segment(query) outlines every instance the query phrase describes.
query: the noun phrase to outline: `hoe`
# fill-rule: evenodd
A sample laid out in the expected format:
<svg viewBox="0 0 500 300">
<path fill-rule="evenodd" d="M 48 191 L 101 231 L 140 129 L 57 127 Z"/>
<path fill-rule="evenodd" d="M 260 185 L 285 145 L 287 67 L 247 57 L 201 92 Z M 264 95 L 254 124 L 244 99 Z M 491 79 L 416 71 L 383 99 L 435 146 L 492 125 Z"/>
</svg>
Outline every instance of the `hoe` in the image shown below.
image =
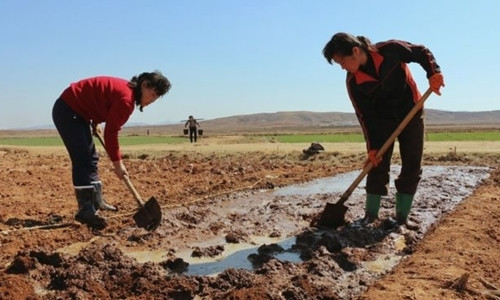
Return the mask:
<svg viewBox="0 0 500 300">
<path fill-rule="evenodd" d="M 316 224 L 321 227 L 327 227 L 336 228 L 344 224 L 345 222 L 344 218 L 348 208 L 344 205 L 354 190 L 363 179 L 370 171 L 373 167 L 372 163 L 368 160 L 364 168 L 354 181 L 344 193 L 338 202 L 334 203 L 327 203 L 326 206 L 320 216 L 316 218 Z M 422 108 L 424 103 L 432 92 L 433 91 L 429 88 L 422 96 L 420 100 L 418 101 L 392 134 L 379 150 L 376 155 L 377 159 L 381 158 L 388 149 L 418 111 Z"/>
<path fill-rule="evenodd" d="M 133 195 L 135 199 L 140 207 L 140 209 L 134 214 L 133 218 L 135 222 L 138 227 L 143 228 L 149 231 L 153 231 L 160 225 L 162 217 L 161 209 L 155 197 L 151 197 L 145 204 L 142 200 L 141 197 L 135 188 L 127 175 L 126 174 L 123 178 L 128 188 Z M 96 131 L 95 134 L 105 149 L 106 149 L 105 143 L 101 134 Z"/>
</svg>

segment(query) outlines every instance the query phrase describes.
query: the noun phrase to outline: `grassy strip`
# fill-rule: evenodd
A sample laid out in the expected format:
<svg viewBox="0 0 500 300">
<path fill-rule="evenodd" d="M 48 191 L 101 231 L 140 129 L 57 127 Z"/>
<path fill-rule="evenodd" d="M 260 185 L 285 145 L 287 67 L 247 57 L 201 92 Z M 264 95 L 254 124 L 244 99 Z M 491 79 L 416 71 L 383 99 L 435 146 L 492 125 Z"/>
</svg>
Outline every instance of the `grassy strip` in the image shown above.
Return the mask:
<svg viewBox="0 0 500 300">
<path fill-rule="evenodd" d="M 478 131 L 476 132 L 443 132 L 429 133 L 426 137 L 428 141 L 500 141 L 500 131 Z"/>
<path fill-rule="evenodd" d="M 280 135 L 264 136 L 263 139 L 273 139 L 282 143 L 307 143 L 312 141 L 328 143 L 343 142 L 364 142 L 364 137 L 360 134 L 350 133 L 352 134 L 338 134 L 302 135 Z M 473 132 L 434 132 L 426 134 L 426 140 L 431 141 L 500 141 L 500 131 L 475 131 Z"/>
<path fill-rule="evenodd" d="M 185 143 L 187 139 L 178 137 L 166 136 L 125 136 L 119 138 L 120 144 L 124 146 L 130 145 L 167 144 L 176 144 Z M 0 145 L 21 146 L 63 146 L 62 138 L 58 137 L 21 137 L 19 138 L 0 138 Z M 96 138 L 94 143 L 99 144 L 99 142 Z"/>
<path fill-rule="evenodd" d="M 240 142 L 247 143 L 267 141 L 274 141 L 282 143 L 309 143 L 313 141 L 321 143 L 335 143 L 364 142 L 363 134 L 357 133 L 340 134 L 295 134 L 273 135 L 257 135 L 244 137 Z M 500 131 L 476 131 L 474 132 L 434 132 L 426 134 L 426 141 L 500 141 Z M 188 143 L 189 141 L 186 137 L 172 136 L 123 136 L 119 138 L 121 146 L 132 145 L 175 144 Z M 62 146 L 63 144 L 60 137 L 10 137 L 0 138 L 0 145 L 23 146 Z"/>
<path fill-rule="evenodd" d="M 360 134 L 351 133 L 353 134 L 323 134 L 317 135 L 319 134 L 303 135 L 282 135 L 264 137 L 269 140 L 273 139 L 281 143 L 309 143 L 313 141 L 320 143 L 350 142 L 364 142 L 364 137 Z"/>
</svg>

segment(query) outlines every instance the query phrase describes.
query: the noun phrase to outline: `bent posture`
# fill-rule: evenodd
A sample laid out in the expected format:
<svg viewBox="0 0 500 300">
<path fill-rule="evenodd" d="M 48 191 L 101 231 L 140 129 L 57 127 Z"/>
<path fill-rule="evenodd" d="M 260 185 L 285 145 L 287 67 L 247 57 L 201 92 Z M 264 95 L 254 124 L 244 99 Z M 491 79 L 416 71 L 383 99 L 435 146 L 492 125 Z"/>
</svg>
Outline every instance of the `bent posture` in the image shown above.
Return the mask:
<svg viewBox="0 0 500 300">
<path fill-rule="evenodd" d="M 346 80 L 347 90 L 365 137 L 368 158 L 374 166 L 367 176 L 366 191 L 365 222 L 371 222 L 378 218 L 381 196 L 388 194 L 390 164 L 394 143 L 386 152 L 380 160 L 375 159 L 377 152 L 420 98 L 420 94 L 407 64 L 413 62 L 418 63 L 425 71 L 431 88 L 434 93 L 441 95 L 440 88 L 444 86 L 444 80 L 439 66 L 430 50 L 424 46 L 399 40 L 391 40 L 372 44 L 368 38 L 340 32 L 334 35 L 323 49 L 323 54 L 328 63 L 336 62 L 347 73 Z M 398 137 L 402 165 L 399 177 L 395 180 L 396 194 L 396 220 L 401 224 L 406 223 L 422 173 L 421 164 L 423 152 L 424 132 L 423 109 L 417 113 Z"/>
<path fill-rule="evenodd" d="M 64 90 L 53 106 L 52 118 L 69 154 L 72 164 L 72 180 L 78 205 L 78 210 L 75 216 L 75 220 L 95 228 L 101 229 L 106 226 L 106 220 L 95 213 L 100 209 L 116 210 L 116 208 L 105 201 L 102 196 L 102 183 L 99 177 L 98 168 L 98 155 L 93 139 L 91 129 L 101 131 L 97 124 L 105 122 L 104 137 L 107 152 L 113 163 L 115 174 L 121 179 L 128 174 L 122 161 L 118 138 L 118 132 L 127 121 L 137 105 L 142 113 L 143 108 L 149 105 L 168 92 L 171 86 L 167 78 L 158 72 L 145 72 L 129 80 L 106 76 L 102 76 L 84 79 L 73 83 Z"/>
</svg>

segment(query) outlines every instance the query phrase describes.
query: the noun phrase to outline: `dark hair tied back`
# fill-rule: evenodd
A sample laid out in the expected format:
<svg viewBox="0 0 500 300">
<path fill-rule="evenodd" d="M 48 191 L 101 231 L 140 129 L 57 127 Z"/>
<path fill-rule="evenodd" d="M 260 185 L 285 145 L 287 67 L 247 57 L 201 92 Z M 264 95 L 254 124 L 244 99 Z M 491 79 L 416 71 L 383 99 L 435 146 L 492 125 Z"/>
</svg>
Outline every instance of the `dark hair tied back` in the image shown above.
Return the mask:
<svg viewBox="0 0 500 300">
<path fill-rule="evenodd" d="M 328 63 L 332 65 L 332 59 L 334 55 L 338 55 L 343 57 L 353 55 L 353 47 L 359 47 L 366 51 L 374 49 L 369 39 L 363 36 L 354 36 L 350 34 L 342 32 L 338 32 L 331 39 L 325 46 L 323 50 L 323 54 Z"/>
<path fill-rule="evenodd" d="M 162 96 L 166 94 L 171 88 L 171 84 L 168 79 L 164 76 L 158 70 L 153 72 L 146 72 L 142 73 L 138 76 L 134 76 L 128 83 L 129 87 L 133 89 L 134 99 L 136 106 L 140 106 L 140 111 L 142 111 L 141 103 L 142 93 L 141 87 L 143 82 L 146 82 L 146 86 L 149 88 L 153 88 L 158 96 Z"/>
</svg>

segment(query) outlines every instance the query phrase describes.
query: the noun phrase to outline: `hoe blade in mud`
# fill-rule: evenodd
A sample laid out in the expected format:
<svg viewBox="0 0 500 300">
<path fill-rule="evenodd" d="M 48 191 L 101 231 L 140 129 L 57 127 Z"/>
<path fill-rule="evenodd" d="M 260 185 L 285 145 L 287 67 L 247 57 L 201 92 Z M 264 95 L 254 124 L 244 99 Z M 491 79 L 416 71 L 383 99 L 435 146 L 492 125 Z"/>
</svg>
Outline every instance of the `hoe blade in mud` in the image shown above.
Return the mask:
<svg viewBox="0 0 500 300">
<path fill-rule="evenodd" d="M 135 222 L 138 227 L 143 228 L 149 231 L 153 231 L 161 224 L 162 214 L 161 209 L 155 197 L 151 197 L 134 215 L 133 218 Z"/>
<path fill-rule="evenodd" d="M 344 203 L 346 199 L 342 199 L 335 203 L 327 203 L 317 222 L 318 227 L 336 228 L 345 224 L 344 218 L 346 213 L 348 209 Z"/>
</svg>

